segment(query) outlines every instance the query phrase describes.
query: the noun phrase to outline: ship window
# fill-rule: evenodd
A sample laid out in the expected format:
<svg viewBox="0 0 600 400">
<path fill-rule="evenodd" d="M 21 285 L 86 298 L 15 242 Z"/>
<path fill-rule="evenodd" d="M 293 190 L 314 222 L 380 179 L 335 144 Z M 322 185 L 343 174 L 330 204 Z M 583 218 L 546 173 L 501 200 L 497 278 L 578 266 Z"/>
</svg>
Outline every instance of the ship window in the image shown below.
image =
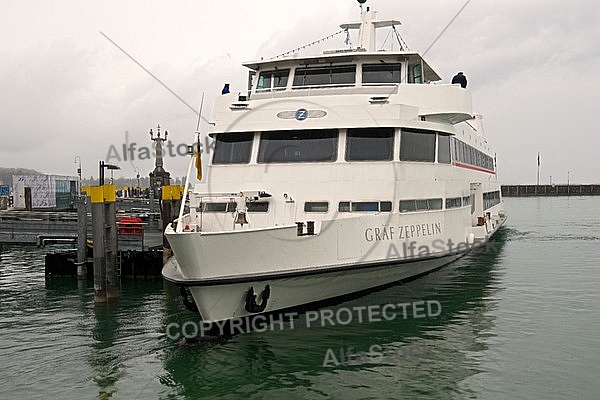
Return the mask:
<svg viewBox="0 0 600 400">
<path fill-rule="evenodd" d="M 401 73 L 400 64 L 364 64 L 362 67 L 362 84 L 377 83 L 400 83 L 400 79 Z"/>
<path fill-rule="evenodd" d="M 400 212 L 410 212 L 415 211 L 417 210 L 416 205 L 416 200 L 401 200 L 400 203 Z"/>
<path fill-rule="evenodd" d="M 339 204 L 338 211 L 341 212 L 350 212 L 350 202 L 340 202 Z"/>
<path fill-rule="evenodd" d="M 306 202 L 304 205 L 304 211 L 306 212 L 327 213 L 328 211 L 328 202 Z"/>
<path fill-rule="evenodd" d="M 380 202 L 380 211 L 383 212 L 391 212 L 392 210 L 392 203 L 387 201 L 384 201 Z"/>
<path fill-rule="evenodd" d="M 251 91 L 256 81 L 256 72 L 254 71 L 249 71 L 247 85 L 248 91 Z"/>
<path fill-rule="evenodd" d="M 442 208 L 442 199 L 440 198 L 438 199 L 428 199 L 428 204 L 429 210 L 441 210 Z"/>
<path fill-rule="evenodd" d="M 427 200 L 416 200 L 416 207 L 417 211 L 427 210 L 429 209 L 428 206 Z"/>
<path fill-rule="evenodd" d="M 457 139 L 452 138 L 451 141 L 453 160 L 472 165 L 492 171 L 494 170 L 494 161 L 492 157 Z"/>
<path fill-rule="evenodd" d="M 210 202 L 208 203 L 201 203 L 199 209 L 205 212 L 235 212 L 237 205 L 235 202 Z"/>
<path fill-rule="evenodd" d="M 463 206 L 466 206 L 471 204 L 470 200 L 471 200 L 470 196 L 464 196 L 462 200 L 462 201 Z"/>
<path fill-rule="evenodd" d="M 461 197 L 457 197 L 455 198 L 447 198 L 446 201 L 446 209 L 455 208 L 461 207 L 461 202 L 462 198 Z"/>
<path fill-rule="evenodd" d="M 496 191 L 492 192 L 484 193 L 483 196 L 484 210 L 486 210 L 500 203 L 501 202 L 500 197 L 500 193 L 499 191 Z"/>
<path fill-rule="evenodd" d="M 433 133 L 419 132 L 421 131 L 402 130 L 401 134 L 400 161 L 410 161 L 435 162 L 435 145 L 436 135 Z"/>
<path fill-rule="evenodd" d="M 458 148 L 456 144 L 456 139 L 452 138 L 450 140 L 450 149 L 452 153 L 452 161 L 458 161 Z"/>
<path fill-rule="evenodd" d="M 235 212 L 237 208 L 236 202 L 208 202 L 204 203 L 201 203 L 197 209 L 197 211 L 208 212 Z M 248 212 L 267 212 L 269 203 L 267 202 L 247 202 L 246 205 Z"/>
<path fill-rule="evenodd" d="M 339 202 L 338 212 L 391 212 L 392 208 L 391 202 L 387 201 L 373 201 L 369 202 Z"/>
<path fill-rule="evenodd" d="M 466 161 L 465 160 L 465 145 L 463 142 L 459 141 L 458 144 L 458 156 L 459 154 L 458 160 L 462 162 Z"/>
<path fill-rule="evenodd" d="M 400 212 L 404 213 L 407 212 L 423 211 L 434 210 L 438 210 L 442 209 L 442 199 L 439 198 L 435 199 L 429 199 L 407 200 L 401 200 L 399 204 L 400 206 Z"/>
<path fill-rule="evenodd" d="M 366 161 L 389 160 L 393 160 L 393 152 L 394 128 L 362 128 L 360 129 L 349 129 L 347 134 L 346 161 Z"/>
<path fill-rule="evenodd" d="M 378 211 L 379 202 L 352 202 L 351 205 L 351 210 L 354 212 L 374 212 Z"/>
<path fill-rule="evenodd" d="M 422 78 L 421 65 L 419 64 L 412 66 L 412 69 L 413 83 L 418 83 L 416 84 L 422 83 Z"/>
<path fill-rule="evenodd" d="M 334 129 L 323 129 L 321 130 L 304 130 L 282 131 L 263 132 L 261 136 L 258 158 L 258 163 L 277 163 L 300 162 L 332 162 L 337 160 L 337 152 L 338 132 Z"/>
<path fill-rule="evenodd" d="M 247 204 L 246 202 L 247 211 L 250 212 L 268 212 L 269 204 L 268 202 L 248 202 Z"/>
<path fill-rule="evenodd" d="M 329 66 L 319 67 L 297 68 L 294 75 L 293 86 L 296 87 L 313 86 L 336 85 L 352 85 L 355 83 L 356 67 L 355 65 L 346 65 L 344 66 Z"/>
<path fill-rule="evenodd" d="M 253 132 L 243 132 L 241 133 L 220 133 L 216 135 L 215 147 L 213 157 L 213 164 L 249 164 L 254 134 Z"/>
<path fill-rule="evenodd" d="M 264 71 L 260 72 L 258 79 L 257 86 L 257 91 L 262 91 L 279 90 L 284 89 L 287 85 L 288 78 L 290 69 L 284 69 L 282 70 L 278 70 Z"/>
<path fill-rule="evenodd" d="M 446 164 L 450 163 L 450 136 L 438 134 L 438 163 L 446 163 Z"/>
</svg>

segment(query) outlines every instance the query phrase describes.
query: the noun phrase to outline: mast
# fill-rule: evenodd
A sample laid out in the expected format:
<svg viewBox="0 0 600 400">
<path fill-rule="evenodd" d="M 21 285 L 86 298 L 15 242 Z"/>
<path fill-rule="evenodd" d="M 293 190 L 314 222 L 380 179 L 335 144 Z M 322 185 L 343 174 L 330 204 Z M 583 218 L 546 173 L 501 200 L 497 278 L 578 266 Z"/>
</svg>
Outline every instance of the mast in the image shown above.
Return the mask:
<svg viewBox="0 0 600 400">
<path fill-rule="evenodd" d="M 376 11 L 372 11 L 369 6 L 363 9 L 363 5 L 367 0 L 359 0 L 361 11 L 361 20 L 357 22 L 346 23 L 339 26 L 343 29 L 359 29 L 359 34 L 358 49 L 369 52 L 376 52 L 376 28 L 379 28 L 400 25 L 400 21 L 394 20 L 376 20 Z"/>
</svg>

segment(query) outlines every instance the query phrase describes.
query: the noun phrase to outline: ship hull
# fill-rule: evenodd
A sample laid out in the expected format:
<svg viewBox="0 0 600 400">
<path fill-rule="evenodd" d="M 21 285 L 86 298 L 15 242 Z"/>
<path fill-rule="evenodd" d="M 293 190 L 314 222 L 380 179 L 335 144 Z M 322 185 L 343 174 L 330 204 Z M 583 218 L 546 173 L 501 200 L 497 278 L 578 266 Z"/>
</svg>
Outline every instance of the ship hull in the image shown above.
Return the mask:
<svg viewBox="0 0 600 400">
<path fill-rule="evenodd" d="M 486 227 L 486 235 L 478 238 L 465 234 L 465 229 L 452 229 L 452 224 L 440 223 L 441 232 L 436 234 L 435 223 L 427 229 L 426 222 L 420 225 L 433 235 L 403 239 L 399 238 L 398 228 L 384 235 L 383 228 L 378 229 L 377 242 L 371 234 L 372 225 L 361 218 L 363 225 L 349 232 L 361 232 L 353 241 L 346 243 L 339 237 L 342 227 L 352 226 L 352 221 L 332 221 L 333 226 L 320 232 L 318 236 L 286 240 L 292 237 L 293 227 L 233 234 L 207 235 L 197 232 L 180 234 L 168 228 L 166 235 L 177 257 L 172 257 L 163 269 L 163 278 L 177 285 L 188 287 L 204 322 L 213 322 L 273 312 L 363 291 L 428 273 L 453 261 L 486 242 L 504 221 L 499 219 Z M 254 246 L 257 240 L 263 243 L 262 250 L 280 255 L 286 264 L 270 263 L 275 257 L 265 258 Z M 316 263 L 310 253 L 322 245 L 330 250 L 317 254 L 323 262 Z M 388 221 L 389 226 L 399 226 L 400 221 Z M 345 251 L 353 246 L 355 258 Z M 214 249 L 210 251 L 196 253 L 197 249 Z M 452 248 L 442 248 L 449 242 L 453 243 Z M 461 213 L 457 212 L 454 218 L 461 219 Z M 415 225 L 406 221 L 405 228 Z M 431 214 L 432 222 L 437 217 Z"/>
</svg>

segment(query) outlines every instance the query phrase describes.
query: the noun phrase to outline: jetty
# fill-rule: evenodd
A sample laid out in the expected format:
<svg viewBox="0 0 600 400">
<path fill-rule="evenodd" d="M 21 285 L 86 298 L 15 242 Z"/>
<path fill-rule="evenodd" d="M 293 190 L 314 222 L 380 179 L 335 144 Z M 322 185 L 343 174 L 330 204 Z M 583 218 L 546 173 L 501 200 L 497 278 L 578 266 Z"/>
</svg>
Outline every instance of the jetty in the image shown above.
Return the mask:
<svg viewBox="0 0 600 400">
<path fill-rule="evenodd" d="M 0 243 L 7 244 L 18 244 L 43 246 L 51 244 L 64 243 L 76 243 L 78 232 L 78 211 L 12 210 L 0 211 Z M 117 199 L 117 209 L 116 218 L 138 217 L 142 220 L 144 231 L 143 241 L 145 250 L 146 248 L 162 244 L 162 225 L 160 221 L 160 213 L 150 213 L 147 209 L 148 199 L 130 199 Z M 86 211 L 87 219 L 87 231 L 88 237 L 92 237 L 91 211 L 88 206 Z M 155 205 L 158 209 L 158 200 Z"/>
<path fill-rule="evenodd" d="M 600 184 L 552 184 L 550 185 L 503 185 L 501 188 L 502 196 L 507 197 L 524 197 L 547 196 L 600 196 Z"/>
</svg>

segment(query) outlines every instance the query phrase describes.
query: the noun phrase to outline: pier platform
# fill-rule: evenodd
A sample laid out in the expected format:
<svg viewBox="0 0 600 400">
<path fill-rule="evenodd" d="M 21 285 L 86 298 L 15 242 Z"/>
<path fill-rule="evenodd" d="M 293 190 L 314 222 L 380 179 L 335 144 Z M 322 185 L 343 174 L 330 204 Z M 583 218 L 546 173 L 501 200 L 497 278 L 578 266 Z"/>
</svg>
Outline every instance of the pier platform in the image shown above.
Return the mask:
<svg viewBox="0 0 600 400">
<path fill-rule="evenodd" d="M 77 239 L 77 213 L 66 211 L 26 211 L 13 210 L 9 211 L 0 211 L 0 243 L 9 244 L 26 244 L 37 245 L 42 247 L 49 244 L 64 243 L 75 243 Z M 162 225 L 159 218 L 150 216 L 144 220 L 143 225 L 144 230 L 143 245 L 144 250 L 162 243 Z M 92 238 L 92 229 L 91 216 L 88 212 L 87 237 Z M 117 214 L 118 218 L 131 214 Z"/>
</svg>

